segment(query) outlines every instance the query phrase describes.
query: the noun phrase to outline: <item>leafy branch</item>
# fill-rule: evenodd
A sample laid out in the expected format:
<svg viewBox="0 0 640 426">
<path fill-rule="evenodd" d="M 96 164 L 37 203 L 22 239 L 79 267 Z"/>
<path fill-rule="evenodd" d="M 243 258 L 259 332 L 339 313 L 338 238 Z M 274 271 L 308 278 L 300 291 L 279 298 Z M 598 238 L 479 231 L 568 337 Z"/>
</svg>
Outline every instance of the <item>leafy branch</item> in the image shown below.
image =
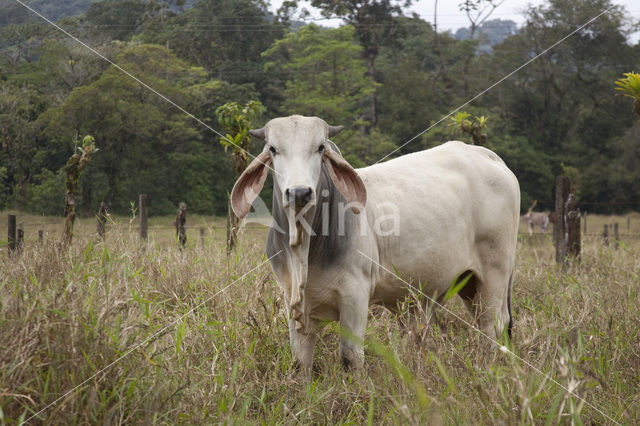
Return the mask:
<svg viewBox="0 0 640 426">
<path fill-rule="evenodd" d="M 244 106 L 236 102 L 229 102 L 217 108 L 215 113 L 219 123 L 227 130 L 227 134 L 220 141 L 226 152 L 231 147 L 233 153 L 236 160 L 236 172 L 238 177 L 246 167 L 248 151 L 251 140 L 249 132 L 252 122 L 265 112 L 266 108 L 258 101 L 251 100 Z"/>
</svg>

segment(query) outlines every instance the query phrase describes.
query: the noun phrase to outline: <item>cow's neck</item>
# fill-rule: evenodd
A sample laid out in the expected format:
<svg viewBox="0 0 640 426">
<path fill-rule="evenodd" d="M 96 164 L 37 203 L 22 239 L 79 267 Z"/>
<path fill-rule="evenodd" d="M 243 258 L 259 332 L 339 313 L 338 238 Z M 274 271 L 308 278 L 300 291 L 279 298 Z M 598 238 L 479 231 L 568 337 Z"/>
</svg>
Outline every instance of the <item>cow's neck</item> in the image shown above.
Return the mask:
<svg viewBox="0 0 640 426">
<path fill-rule="evenodd" d="M 282 193 L 275 179 L 272 206 L 273 224 L 269 232 L 268 255 L 279 250 L 284 250 L 287 254 L 288 269 L 291 280 L 291 289 L 289 305 L 291 314 L 298 323 L 298 329 L 302 332 L 309 332 L 309 308 L 306 303 L 305 294 L 308 278 L 308 271 L 310 267 L 324 271 L 336 265 L 343 259 L 348 247 L 349 237 L 355 230 L 356 222 L 353 214 L 350 210 L 345 212 L 342 225 L 340 215 L 340 202 L 343 206 L 345 201 L 331 180 L 324 164 L 316 194 L 317 204 L 306 212 L 305 217 L 313 232 L 313 236 L 304 231 L 299 244 L 294 247 L 290 245 L 292 229 L 296 226 L 291 226 L 287 213 L 282 206 Z"/>
</svg>

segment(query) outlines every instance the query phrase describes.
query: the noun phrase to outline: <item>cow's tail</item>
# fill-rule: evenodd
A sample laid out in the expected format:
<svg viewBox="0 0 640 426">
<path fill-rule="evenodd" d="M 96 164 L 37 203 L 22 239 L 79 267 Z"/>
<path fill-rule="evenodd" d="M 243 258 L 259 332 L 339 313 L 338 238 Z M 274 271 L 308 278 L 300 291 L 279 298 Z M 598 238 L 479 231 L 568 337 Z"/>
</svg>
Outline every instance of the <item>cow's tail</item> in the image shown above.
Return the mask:
<svg viewBox="0 0 640 426">
<path fill-rule="evenodd" d="M 515 267 L 512 271 L 509 281 L 508 285 L 507 296 L 507 303 L 509 318 L 508 329 L 508 333 L 509 339 L 511 339 L 512 333 L 513 321 L 513 317 L 511 305 L 512 291 L 512 286 Z"/>
</svg>

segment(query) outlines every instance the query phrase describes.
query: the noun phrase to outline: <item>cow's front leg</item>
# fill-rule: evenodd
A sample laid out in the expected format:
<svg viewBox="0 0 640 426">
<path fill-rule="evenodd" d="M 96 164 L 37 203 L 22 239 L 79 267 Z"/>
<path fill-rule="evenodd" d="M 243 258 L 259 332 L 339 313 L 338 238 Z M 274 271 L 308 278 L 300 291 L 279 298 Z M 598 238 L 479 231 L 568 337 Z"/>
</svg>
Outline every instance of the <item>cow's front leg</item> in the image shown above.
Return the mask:
<svg viewBox="0 0 640 426">
<path fill-rule="evenodd" d="M 339 306 L 340 312 L 340 323 L 342 332 L 339 350 L 342 362 L 345 368 L 358 368 L 362 366 L 364 362 L 364 352 L 363 345 L 367 319 L 369 296 L 368 291 L 358 291 L 358 289 L 354 289 L 355 291 L 340 294 Z"/>
<path fill-rule="evenodd" d="M 291 318 L 289 318 L 289 325 L 290 343 L 294 362 L 301 367 L 306 373 L 310 373 L 313 365 L 314 349 L 318 337 L 316 333 L 305 334 L 299 333 L 296 329 L 298 322 Z"/>
</svg>

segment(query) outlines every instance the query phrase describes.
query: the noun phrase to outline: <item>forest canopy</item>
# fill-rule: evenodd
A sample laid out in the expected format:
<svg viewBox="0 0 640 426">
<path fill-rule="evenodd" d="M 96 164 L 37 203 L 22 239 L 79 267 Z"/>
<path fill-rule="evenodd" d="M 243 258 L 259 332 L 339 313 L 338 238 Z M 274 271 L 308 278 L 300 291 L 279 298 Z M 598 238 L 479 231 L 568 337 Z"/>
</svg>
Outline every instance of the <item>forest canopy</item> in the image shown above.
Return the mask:
<svg viewBox="0 0 640 426">
<path fill-rule="evenodd" d="M 411 142 L 407 142 L 482 91 L 612 5 L 609 0 L 553 0 L 527 10 L 524 26 L 497 19 L 455 34 L 435 30 L 434 24 L 402 11 L 403 2 L 370 0 L 354 10 L 352 2 L 314 1 L 326 16 L 340 17 L 344 24 L 333 29 L 298 20 L 292 14 L 297 2 L 289 2 L 274 16 L 260 0 L 97 0 L 33 1 L 30 5 L 118 66 L 114 66 L 12 1 L 0 1 L 0 208 L 18 208 L 41 214 L 61 215 L 64 207 L 63 168 L 79 135 L 93 135 L 99 150 L 81 179 L 78 212 L 92 216 L 103 201 L 116 213 L 126 214 L 139 193 L 149 194 L 151 214 L 169 214 L 184 200 L 192 213 L 225 215 L 228 195 L 235 178 L 232 158 L 209 127 L 225 132 L 215 115 L 216 108 L 228 102 L 260 101 L 267 110 L 254 126 L 261 127 L 269 118 L 291 114 L 314 115 L 347 129 L 334 140 L 355 167 L 374 163 L 400 146 L 394 156 L 432 147 L 453 138 L 444 121 Z M 630 43 L 628 35 L 639 26 L 622 7 L 616 7 L 464 108 L 470 115 L 487 117 L 487 145 L 503 158 L 520 181 L 524 211 L 535 199 L 544 209 L 552 206 L 554 177 L 570 171 L 577 184 L 581 208 L 595 212 L 640 211 L 640 124 L 628 99 L 617 95 L 614 83 L 623 73 L 640 70 L 640 43 Z M 120 70 L 127 71 L 207 124 L 198 122 Z M 254 141 L 253 153 L 261 149 L 260 141 Z"/>
</svg>

